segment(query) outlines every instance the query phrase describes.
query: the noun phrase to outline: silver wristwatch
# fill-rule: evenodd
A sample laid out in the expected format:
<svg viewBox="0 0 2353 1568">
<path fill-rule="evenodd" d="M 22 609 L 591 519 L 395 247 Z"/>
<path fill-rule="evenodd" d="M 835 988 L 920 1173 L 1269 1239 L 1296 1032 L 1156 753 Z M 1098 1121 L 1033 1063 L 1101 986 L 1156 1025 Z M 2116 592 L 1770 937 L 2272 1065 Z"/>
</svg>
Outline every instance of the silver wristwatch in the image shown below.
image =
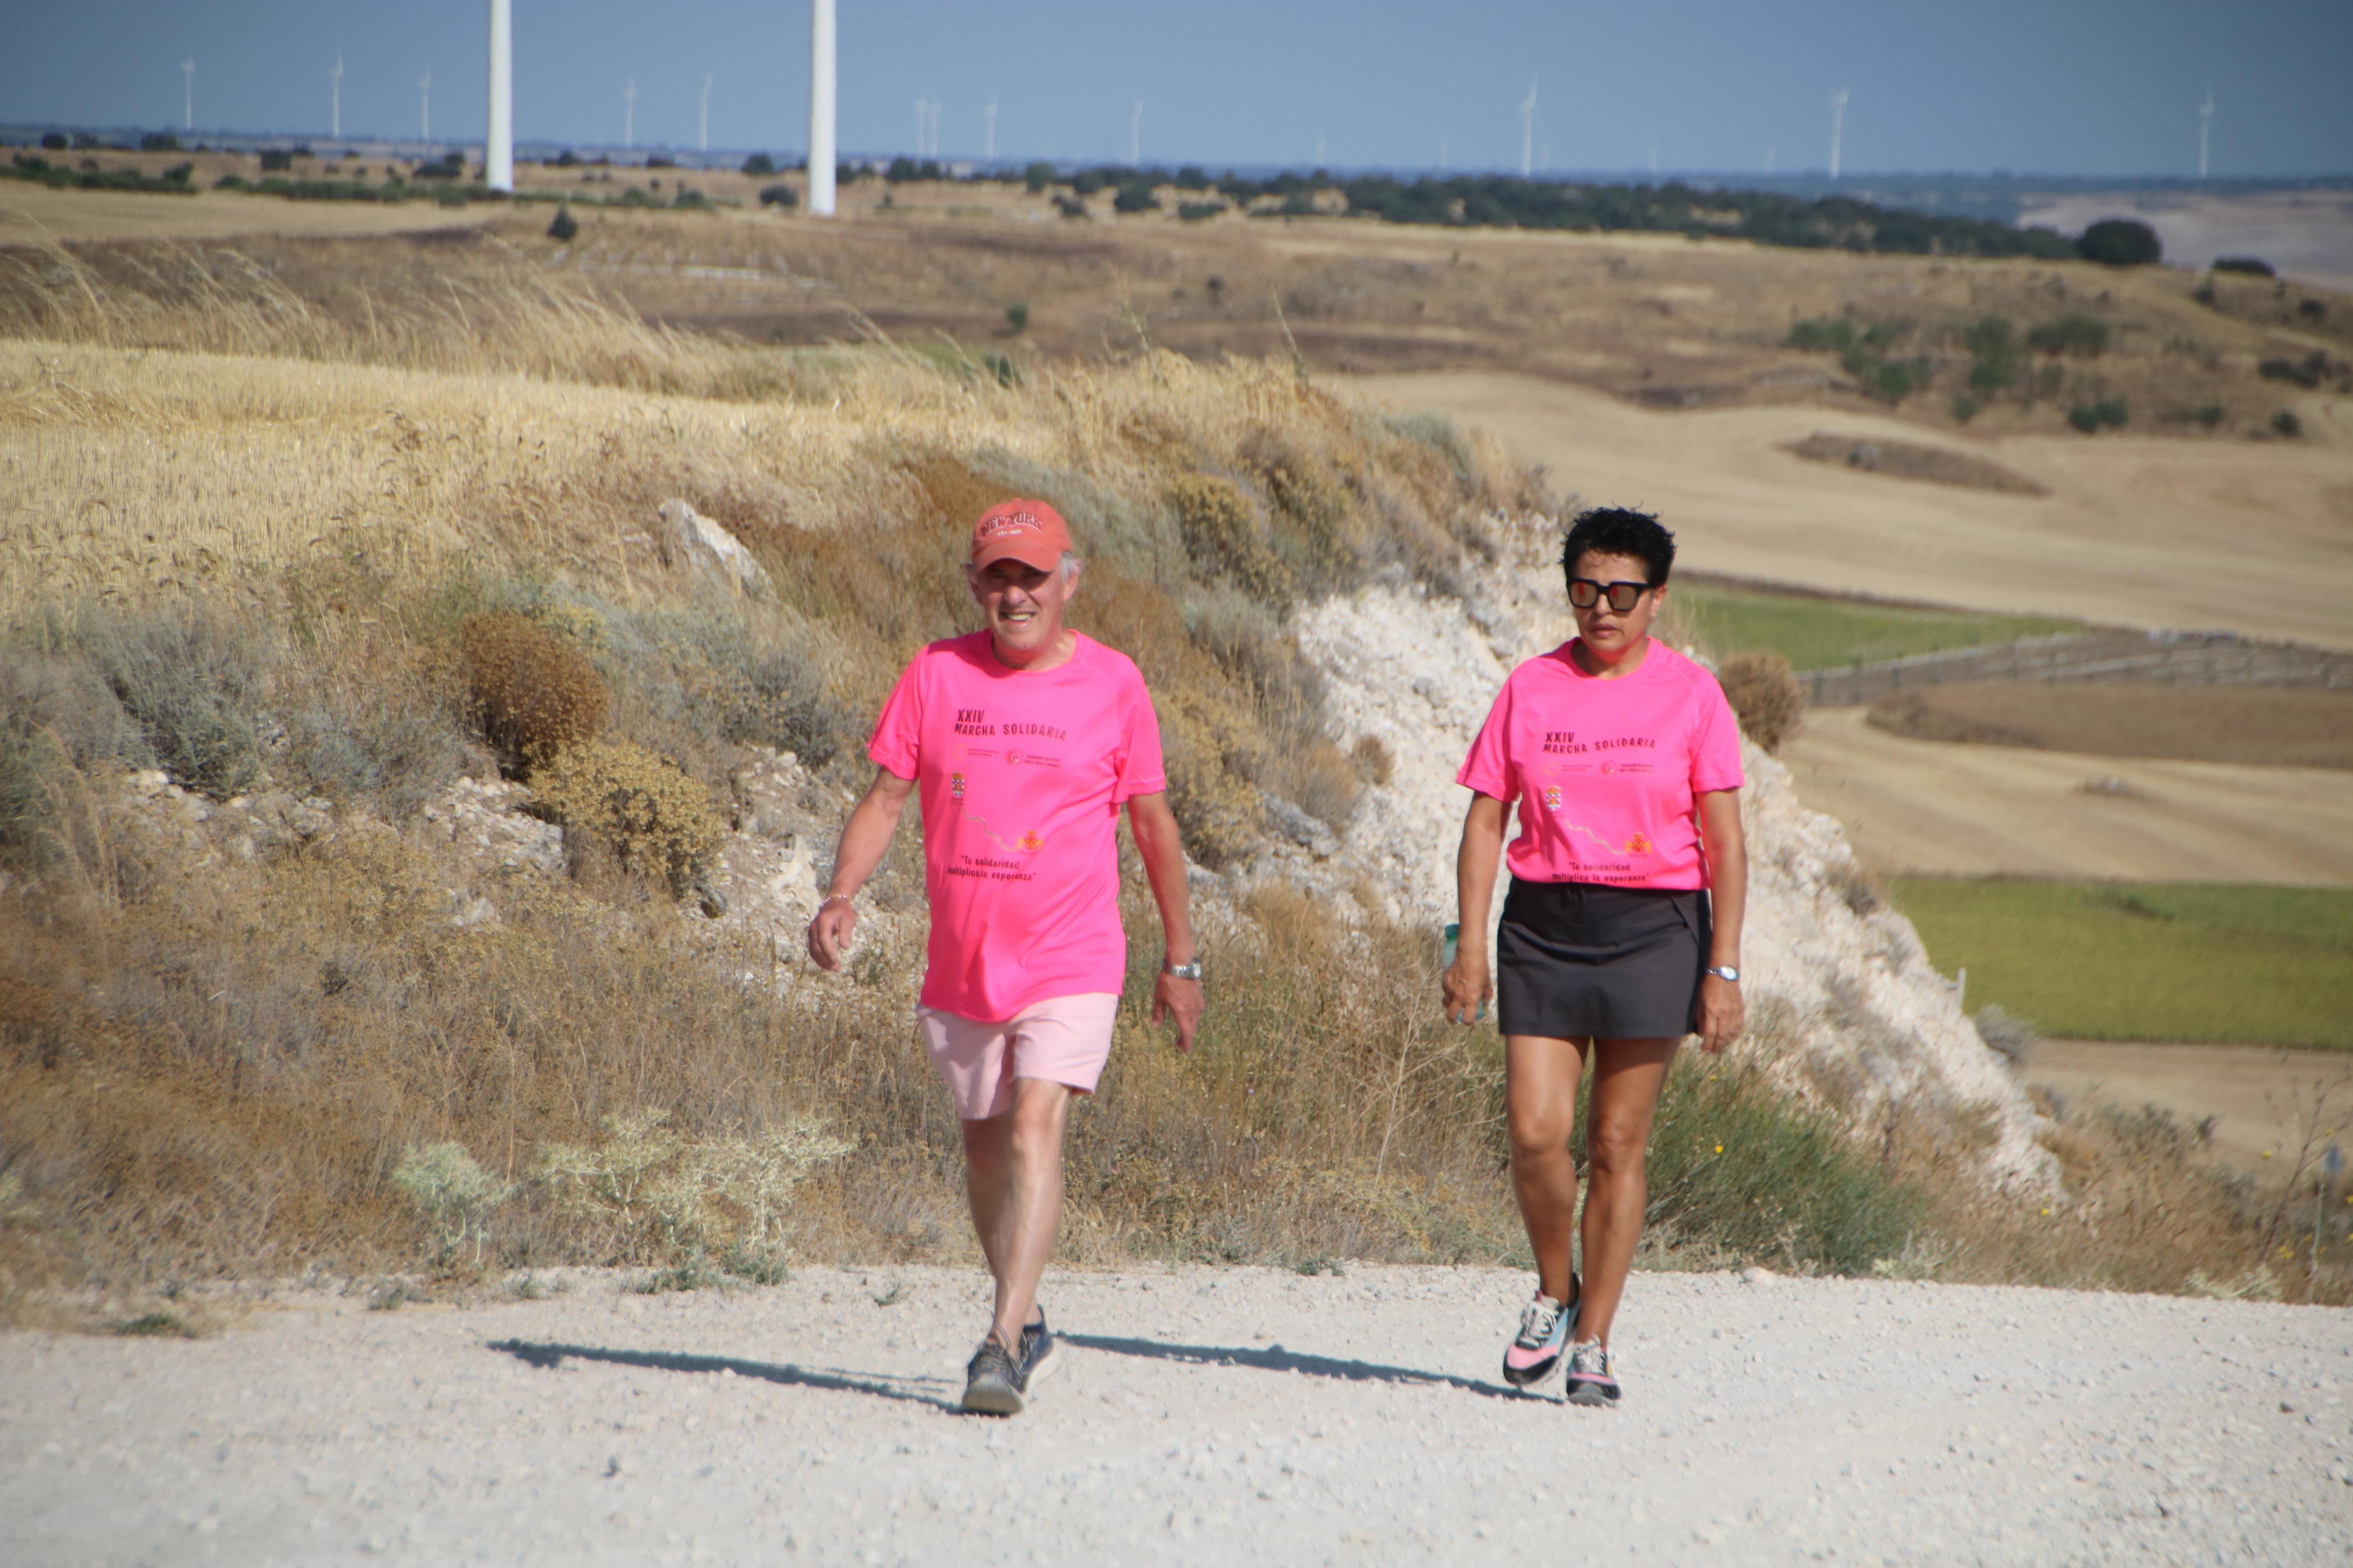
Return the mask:
<svg viewBox="0 0 2353 1568">
<path fill-rule="evenodd" d="M 1185 963 L 1164 963 L 1164 973 L 1171 977 L 1197 982 L 1203 979 L 1203 965 L 1198 960 Z"/>
<path fill-rule="evenodd" d="M 1740 979 L 1740 972 L 1738 968 L 1731 965 L 1715 965 L 1705 968 L 1704 973 L 1736 984 Z"/>
</svg>

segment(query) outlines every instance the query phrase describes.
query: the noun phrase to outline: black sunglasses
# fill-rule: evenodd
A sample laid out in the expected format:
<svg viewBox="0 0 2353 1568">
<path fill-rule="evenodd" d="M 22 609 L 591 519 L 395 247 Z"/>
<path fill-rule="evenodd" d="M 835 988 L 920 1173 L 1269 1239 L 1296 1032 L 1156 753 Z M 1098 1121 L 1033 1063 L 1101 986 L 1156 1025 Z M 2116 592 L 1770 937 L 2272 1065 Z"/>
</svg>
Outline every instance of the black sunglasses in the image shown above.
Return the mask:
<svg viewBox="0 0 2353 1568">
<path fill-rule="evenodd" d="M 1605 584 L 1592 579 L 1571 576 L 1567 584 L 1567 596 L 1572 606 L 1580 609 L 1590 608 L 1606 594 L 1610 610 L 1621 614 L 1630 612 L 1652 585 L 1645 582 L 1617 581 Z"/>
</svg>

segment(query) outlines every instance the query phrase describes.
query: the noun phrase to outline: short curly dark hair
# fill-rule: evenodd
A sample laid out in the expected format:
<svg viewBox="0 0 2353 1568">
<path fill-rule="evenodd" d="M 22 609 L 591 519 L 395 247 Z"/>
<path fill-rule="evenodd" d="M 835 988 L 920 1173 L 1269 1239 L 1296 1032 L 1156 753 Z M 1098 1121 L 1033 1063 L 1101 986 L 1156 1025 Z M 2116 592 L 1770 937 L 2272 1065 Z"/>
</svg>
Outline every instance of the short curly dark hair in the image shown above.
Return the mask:
<svg viewBox="0 0 2353 1568">
<path fill-rule="evenodd" d="M 1577 563 L 1588 552 L 1638 558 L 1645 563 L 1647 582 L 1653 589 L 1667 584 L 1675 552 L 1673 536 L 1652 514 L 1629 508 L 1596 508 L 1577 514 L 1564 537 L 1561 562 L 1565 578 L 1574 576 Z"/>
</svg>

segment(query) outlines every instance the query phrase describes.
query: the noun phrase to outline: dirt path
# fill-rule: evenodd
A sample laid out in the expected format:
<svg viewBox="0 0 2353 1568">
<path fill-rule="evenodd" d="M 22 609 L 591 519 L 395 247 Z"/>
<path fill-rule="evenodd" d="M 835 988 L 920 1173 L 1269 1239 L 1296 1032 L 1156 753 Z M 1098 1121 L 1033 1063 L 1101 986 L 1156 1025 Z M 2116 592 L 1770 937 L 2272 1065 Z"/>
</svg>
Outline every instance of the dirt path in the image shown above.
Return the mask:
<svg viewBox="0 0 2353 1568">
<path fill-rule="evenodd" d="M 2044 498 L 1961 489 L 1807 462 L 1778 448 L 1825 426 L 1853 436 L 1922 440 L 1920 426 L 1798 405 L 1667 413 L 1638 408 L 1598 392 L 1529 377 L 1481 373 L 1439 373 L 1348 379 L 1344 383 L 1409 410 L 1434 410 L 1495 430 L 1517 459 L 1548 466 L 1556 489 L 1586 500 L 1655 507 L 1676 531 L 1687 564 L 1737 575 L 2004 611 L 2059 615 L 2140 626 L 2224 629 L 2341 647 L 2353 646 L 2353 407 L 2326 411 L 2327 435 L 2304 443 L 2020 437 L 1981 444 L 1946 437 L 2050 488 Z"/>
<path fill-rule="evenodd" d="M 2022 748 L 1912 740 L 1871 728 L 1861 709 L 1812 711 L 1784 753 L 1806 805 L 1839 818 L 1860 858 L 1875 871 L 2256 882 L 2341 886 L 2353 884 L 2353 772 L 2102 757 Z M 2081 786 L 2099 779 L 2122 780 L 2129 794 L 2089 793 Z"/>
<path fill-rule="evenodd" d="M 1072 1352 L 1029 1415 L 1006 1424 L 951 1413 L 981 1301 L 971 1274 L 809 1269 L 776 1289 L 640 1298 L 592 1273 L 543 1302 L 377 1313 L 324 1296 L 285 1299 L 220 1337 L 196 1342 L 0 1336 L 0 1555 L 12 1564 L 436 1563 L 1516 1562 L 1601 1549 L 1620 1562 L 2343 1563 L 2353 1551 L 2353 1315 L 2327 1309 L 1889 1282 L 1639 1276 L 1620 1338 L 1628 1407 L 1595 1413 L 1505 1391 L 1493 1365 L 1527 1279 L 1503 1270 L 1366 1268 L 1333 1279 L 1240 1268 L 1054 1277 L 1048 1298 Z"/>
<path fill-rule="evenodd" d="M 2353 1128 L 2353 1053 L 2210 1045 L 2056 1040 L 2041 1043 L 2021 1075 L 2028 1084 L 2051 1089 L 2071 1102 L 2084 1097 L 2132 1110 L 2152 1104 L 2190 1126 L 2212 1115 L 2215 1152 L 2228 1163 L 2264 1180 L 2280 1178 L 2310 1135 L 2322 1146 Z"/>
</svg>

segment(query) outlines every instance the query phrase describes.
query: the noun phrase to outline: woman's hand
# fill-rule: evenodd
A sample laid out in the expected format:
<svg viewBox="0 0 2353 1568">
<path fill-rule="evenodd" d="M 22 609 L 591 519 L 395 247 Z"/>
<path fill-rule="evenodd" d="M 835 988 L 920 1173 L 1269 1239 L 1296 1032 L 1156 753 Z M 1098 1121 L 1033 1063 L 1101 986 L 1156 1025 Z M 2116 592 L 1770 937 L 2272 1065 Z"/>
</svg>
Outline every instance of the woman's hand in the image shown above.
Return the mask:
<svg viewBox="0 0 2353 1568">
<path fill-rule="evenodd" d="M 1459 949 L 1455 961 L 1445 972 L 1442 980 L 1442 994 L 1445 1016 L 1450 1022 L 1467 1025 L 1476 1021 L 1485 1002 L 1493 994 L 1486 955 L 1465 949 Z"/>
<path fill-rule="evenodd" d="M 1206 1001 L 1202 982 L 1173 976 L 1163 972 L 1156 979 L 1151 1021 L 1155 1026 L 1173 1017 L 1177 1026 L 1177 1043 L 1180 1052 L 1189 1053 L 1205 1012 Z"/>
<path fill-rule="evenodd" d="M 842 953 L 847 950 L 856 923 L 856 910 L 848 898 L 828 898 L 821 906 L 807 929 L 807 948 L 812 959 L 822 971 L 834 972 L 840 968 Z"/>
<path fill-rule="evenodd" d="M 1711 1054 L 1719 1053 L 1744 1031 L 1746 1020 L 1746 1005 L 1738 983 L 1708 973 L 1702 978 L 1699 1000 L 1699 1030 L 1703 1049 Z"/>
</svg>

